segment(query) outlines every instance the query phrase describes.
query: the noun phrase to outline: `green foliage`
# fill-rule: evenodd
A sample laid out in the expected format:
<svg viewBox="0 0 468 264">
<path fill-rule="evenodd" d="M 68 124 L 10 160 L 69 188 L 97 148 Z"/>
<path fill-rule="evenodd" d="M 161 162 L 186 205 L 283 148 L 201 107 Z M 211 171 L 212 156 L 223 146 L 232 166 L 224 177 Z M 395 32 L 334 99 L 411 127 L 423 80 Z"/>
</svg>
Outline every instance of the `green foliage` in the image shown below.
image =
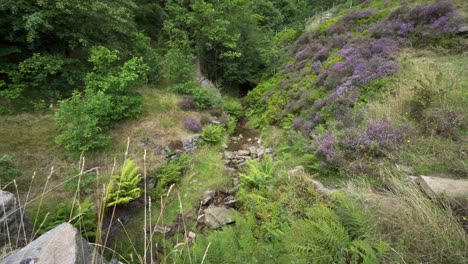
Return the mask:
<svg viewBox="0 0 468 264">
<path fill-rule="evenodd" d="M 296 30 L 292 28 L 286 28 L 276 34 L 275 39 L 279 46 L 285 46 L 292 43 L 292 42 L 296 40 L 299 35 L 299 32 Z"/>
<path fill-rule="evenodd" d="M 248 190 L 253 188 L 254 189 L 262 189 L 266 187 L 271 179 L 275 176 L 279 163 L 273 161 L 272 157 L 266 154 L 261 160 L 257 161 L 252 161 L 248 162 L 247 166 L 244 173 L 239 174 L 241 181 L 242 187 Z"/>
<path fill-rule="evenodd" d="M 340 63 L 344 61 L 344 58 L 340 55 L 333 55 L 328 57 L 326 62 L 323 65 L 321 69 L 324 71 L 328 69 L 334 65 L 338 63 Z"/>
<path fill-rule="evenodd" d="M 291 263 L 287 255 L 286 257 L 284 247 L 277 241 L 264 241 L 260 240 L 255 237 L 255 229 L 256 223 L 255 219 L 252 215 L 248 214 L 245 216 L 235 215 L 234 219 L 236 223 L 235 226 L 223 228 L 222 230 L 212 232 L 205 236 L 198 237 L 188 253 L 185 249 L 181 255 L 177 254 L 171 254 L 173 263 L 187 263 L 190 256 L 192 262 L 197 263 L 201 263 L 203 259 L 205 263 L 227 263 L 231 264 L 240 263 Z"/>
<path fill-rule="evenodd" d="M 149 70 L 148 69 L 147 78 L 150 83 L 155 83 L 161 79 L 163 73 L 162 68 L 163 62 L 161 57 L 154 48 L 151 47 L 151 39 L 142 33 L 136 33 L 132 45 L 133 43 L 132 56 L 139 57 L 143 58 L 143 63 L 147 65 Z"/>
<path fill-rule="evenodd" d="M 210 144 L 214 144 L 220 142 L 225 134 L 225 130 L 223 126 L 221 125 L 215 125 L 209 124 L 211 125 L 204 126 L 201 132 L 201 138 L 203 142 L 206 142 Z"/>
<path fill-rule="evenodd" d="M 11 69 L 2 69 L 0 72 L 8 76 L 7 84 L 0 92 L 0 96 L 9 102 L 13 102 L 42 99 L 51 102 L 60 98 L 64 93 L 66 96 L 66 86 L 76 87 L 76 84 L 80 82 L 81 74 L 73 69 L 69 66 L 77 61 L 58 55 L 34 53 L 31 57 L 19 62 L 16 66 Z"/>
<path fill-rule="evenodd" d="M 225 97 L 222 102 L 222 109 L 226 112 L 231 116 L 237 119 L 241 118 L 243 114 L 243 108 L 241 103 L 237 100 L 233 98 L 229 97 Z"/>
<path fill-rule="evenodd" d="M 187 81 L 189 82 L 174 84 L 169 89 L 174 92 L 184 95 L 191 95 L 197 109 L 202 110 L 211 108 L 215 104 L 215 100 L 212 94 L 206 89 L 202 88 L 199 84 L 194 81 Z"/>
<path fill-rule="evenodd" d="M 73 152 L 79 152 L 91 150 L 105 146 L 109 141 L 110 137 L 103 133 L 115 124 L 115 122 L 125 118 L 129 118 L 136 117 L 141 111 L 143 104 L 141 96 L 132 90 L 136 86 L 141 84 L 149 67 L 142 62 L 142 58 L 134 58 L 126 62 L 121 66 L 113 67 L 119 58 L 117 51 L 112 51 L 103 47 L 94 47 L 89 60 L 94 65 L 93 72 L 87 74 L 85 81 L 87 86 L 83 94 L 76 92 L 68 99 L 60 101 L 58 110 L 55 114 L 57 124 L 64 130 L 63 134 L 56 139 L 57 143 L 65 146 L 65 148 Z"/>
<path fill-rule="evenodd" d="M 65 130 L 60 136 L 56 138 L 56 142 L 61 145 L 64 145 L 66 149 L 75 152 L 86 151 L 103 147 L 107 145 L 111 138 L 103 133 L 106 129 L 106 124 L 101 120 L 107 120 L 112 107 L 109 96 L 107 96 L 101 91 L 94 93 L 87 93 L 82 96 L 79 92 L 75 92 L 72 97 L 59 103 L 59 107 L 55 115 L 57 125 Z"/>
<path fill-rule="evenodd" d="M 298 254 L 300 259 L 312 261 L 312 263 L 378 263 L 388 249 L 384 242 L 380 241 L 374 242 L 367 238 L 370 234 L 363 232 L 362 228 L 367 225 L 361 221 L 365 220 L 363 212 L 359 212 L 360 208 L 347 203 L 353 203 L 353 200 L 340 199 L 340 204 L 337 208 L 342 209 L 339 217 L 327 206 L 320 204 L 314 205 L 309 213 L 309 218 L 300 220 L 293 222 L 291 230 L 285 236 L 284 241 L 290 252 Z M 358 213 L 349 209 L 358 209 Z M 355 234 L 361 234 L 356 237 Z"/>
<path fill-rule="evenodd" d="M 81 195 L 87 195 L 91 193 L 92 191 L 92 186 L 96 181 L 96 174 L 94 173 L 83 174 L 82 176 L 76 176 L 80 174 L 80 170 L 77 168 L 73 168 L 68 174 L 68 176 L 64 184 L 66 190 L 72 193 L 74 193 L 78 190 Z"/>
<path fill-rule="evenodd" d="M 137 199 L 141 196 L 141 190 L 138 185 L 142 178 L 141 174 L 136 174 L 139 169 L 131 159 L 126 159 L 123 165 L 122 170 L 120 175 L 113 175 L 112 178 L 107 187 L 105 197 L 106 207 L 109 207 L 117 205 L 126 205 L 131 201 Z"/>
<path fill-rule="evenodd" d="M 155 178 L 157 183 L 155 188 L 151 192 L 151 197 L 156 200 L 160 198 L 158 197 L 163 194 L 163 190 L 168 186 L 174 183 L 179 182 L 185 171 L 189 163 L 189 157 L 185 155 L 182 155 L 174 159 L 169 160 L 153 174 Z"/>
<path fill-rule="evenodd" d="M 195 72 L 195 68 L 192 62 L 194 58 L 192 55 L 185 53 L 181 50 L 176 48 L 171 48 L 173 49 L 169 49 L 165 56 L 164 65 L 166 70 L 165 73 L 165 77 L 173 84 L 181 84 L 186 83 L 193 80 Z"/>
<path fill-rule="evenodd" d="M 62 202 L 55 206 L 36 207 L 32 209 L 32 215 L 39 215 L 35 222 L 38 235 L 42 234 L 65 222 L 69 222 L 77 228 L 85 238 L 91 241 L 95 240 L 97 232 L 97 215 L 95 212 L 94 205 L 91 201 L 91 197 L 87 197 L 83 202 L 74 205 L 70 202 Z"/>
<path fill-rule="evenodd" d="M 275 76 L 261 83 L 254 89 L 249 92 L 245 99 L 246 105 L 249 105 L 246 115 L 255 126 L 258 127 L 263 125 L 272 124 L 280 120 L 283 115 L 283 110 L 290 98 L 280 90 L 280 84 L 284 77 L 282 74 L 276 74 Z"/>
<path fill-rule="evenodd" d="M 5 184 L 22 175 L 22 172 L 16 168 L 16 167 L 11 156 L 4 154 L 0 156 L 0 185 L 1 185 Z"/>
</svg>

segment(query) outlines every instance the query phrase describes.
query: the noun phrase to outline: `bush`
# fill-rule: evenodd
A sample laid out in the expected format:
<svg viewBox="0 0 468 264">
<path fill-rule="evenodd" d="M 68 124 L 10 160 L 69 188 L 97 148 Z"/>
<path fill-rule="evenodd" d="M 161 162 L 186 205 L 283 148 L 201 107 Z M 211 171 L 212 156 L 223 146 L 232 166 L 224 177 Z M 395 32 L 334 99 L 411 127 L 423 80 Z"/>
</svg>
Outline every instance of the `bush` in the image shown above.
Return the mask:
<svg viewBox="0 0 468 264">
<path fill-rule="evenodd" d="M 107 187 L 105 197 L 106 207 L 109 207 L 117 205 L 126 205 L 131 201 L 137 199 L 141 196 L 141 190 L 138 186 L 142 178 L 141 174 L 136 174 L 139 169 L 132 160 L 128 159 L 124 163 L 120 175 L 113 175 Z"/>
<path fill-rule="evenodd" d="M 164 189 L 171 184 L 179 182 L 179 181 L 183 174 L 189 163 L 189 159 L 187 155 L 182 155 L 174 159 L 168 161 L 153 174 L 155 178 L 157 183 L 155 188 L 151 192 L 151 197 L 156 200 L 159 199 L 159 196 L 162 195 Z"/>
<path fill-rule="evenodd" d="M 170 90 L 179 94 L 191 96 L 196 108 L 201 110 L 203 109 L 207 109 L 211 108 L 214 104 L 214 100 L 213 96 L 209 91 L 205 89 L 200 87 L 196 82 L 192 81 L 187 81 L 189 82 L 175 84 L 170 87 Z"/>
<path fill-rule="evenodd" d="M 351 130 L 347 130 L 340 142 L 340 144 L 351 156 L 355 156 L 359 154 L 367 154 L 373 156 L 384 156 L 387 151 L 398 148 L 403 143 L 404 135 L 404 130 L 400 127 L 392 127 L 389 123 L 381 121 L 369 123 L 363 131 L 357 133 Z"/>
<path fill-rule="evenodd" d="M 81 83 L 82 73 L 79 68 L 70 69 L 70 65 L 74 64 L 78 61 L 57 55 L 35 53 L 30 57 L 18 63 L 17 67 L 8 70 L 4 69 L 0 70 L 1 73 L 8 76 L 4 83 L 5 88 L 0 84 L 0 96 L 8 102 L 19 101 L 27 104 L 24 106 L 29 106 L 27 101 L 45 100 L 49 104 L 59 99 L 63 96 L 69 96 L 71 91 L 70 87 L 75 88 L 77 84 Z"/>
<path fill-rule="evenodd" d="M 189 82 L 194 78 L 195 74 L 195 67 L 192 62 L 194 58 L 192 55 L 185 53 L 180 49 L 176 48 L 172 48 L 165 54 L 165 61 L 164 65 L 166 70 L 165 77 L 169 80 L 171 84 L 181 84 Z"/>
<path fill-rule="evenodd" d="M 196 109 L 195 108 L 195 103 L 192 96 L 188 95 L 184 95 L 182 99 L 177 103 L 180 108 L 185 111 L 190 110 Z"/>
<path fill-rule="evenodd" d="M 0 186 L 4 185 L 5 184 L 22 175 L 21 171 L 18 170 L 13 162 L 13 160 L 11 156 L 7 155 L 0 155 Z"/>
<path fill-rule="evenodd" d="M 106 146 L 111 138 L 103 133 L 114 125 L 116 121 L 126 118 L 136 117 L 140 113 L 143 106 L 143 98 L 131 89 L 142 83 L 148 68 L 142 61 L 142 58 L 134 58 L 126 62 L 121 66 L 113 67 L 119 58 L 117 51 L 111 51 L 103 47 L 96 47 L 91 50 L 91 54 L 89 60 L 94 65 L 93 72 L 87 74 L 86 79 L 86 88 L 83 94 L 79 92 L 75 91 L 71 98 L 59 102 L 59 107 L 55 114 L 55 118 L 58 125 L 64 132 L 56 139 L 57 143 L 65 146 L 65 148 L 75 153 L 94 149 Z"/>
<path fill-rule="evenodd" d="M 207 125 L 202 129 L 201 136 L 202 141 L 205 142 L 212 144 L 220 142 L 225 132 L 225 130 L 223 126 L 219 125 Z"/>
<path fill-rule="evenodd" d="M 239 174 L 241 181 L 241 185 L 244 190 L 257 189 L 262 189 L 266 187 L 268 183 L 276 174 L 277 168 L 278 170 L 279 163 L 273 161 L 271 156 L 265 155 L 260 161 L 256 161 L 256 160 L 248 162 L 247 166 L 244 173 Z"/>
<path fill-rule="evenodd" d="M 201 131 L 202 127 L 202 125 L 199 120 L 193 117 L 185 117 L 184 120 L 184 125 L 186 129 L 192 132 L 198 133 Z"/>
<path fill-rule="evenodd" d="M 242 117 L 243 113 L 243 108 L 240 102 L 237 100 L 233 98 L 225 98 L 222 102 L 222 109 L 234 118 L 239 119 Z"/>
<path fill-rule="evenodd" d="M 46 232 L 65 222 L 69 222 L 78 229 L 85 238 L 90 241 L 94 241 L 96 239 L 97 231 L 98 216 L 95 212 L 94 205 L 91 201 L 90 196 L 82 202 L 73 206 L 72 202 L 62 202 L 55 206 L 32 208 L 32 215 L 37 215 L 37 219 L 34 221 L 36 225 L 37 234 L 41 235 Z"/>
<path fill-rule="evenodd" d="M 320 203 L 314 205 L 308 212 L 308 218 L 294 221 L 290 230 L 286 233 L 284 242 L 291 253 L 296 254 L 302 261 L 314 259 L 314 263 L 381 263 L 390 248 L 388 244 L 380 240 L 374 240 L 372 234 L 369 230 L 372 225 L 368 225 L 366 216 L 364 212 L 349 196 L 345 199 L 341 199 L 337 205 L 340 215 L 338 215 L 331 209 L 325 205 Z"/>
</svg>

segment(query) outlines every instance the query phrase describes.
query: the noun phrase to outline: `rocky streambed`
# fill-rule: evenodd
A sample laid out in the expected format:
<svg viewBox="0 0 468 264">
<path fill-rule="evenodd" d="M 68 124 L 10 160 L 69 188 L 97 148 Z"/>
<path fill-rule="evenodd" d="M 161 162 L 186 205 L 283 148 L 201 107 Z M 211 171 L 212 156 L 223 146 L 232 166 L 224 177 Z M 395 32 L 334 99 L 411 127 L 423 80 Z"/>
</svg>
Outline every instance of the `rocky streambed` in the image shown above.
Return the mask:
<svg viewBox="0 0 468 264">
<path fill-rule="evenodd" d="M 237 193 L 240 187 L 240 179 L 239 174 L 244 166 L 251 160 L 260 160 L 266 155 L 274 156 L 273 150 L 262 146 L 261 141 L 259 137 L 260 133 L 256 130 L 245 127 L 240 123 L 233 134 L 224 146 L 224 151 L 220 153 L 223 157 L 226 175 L 232 178 L 232 188 L 220 190 L 205 190 L 206 197 L 201 202 L 201 206 L 199 212 L 199 226 L 202 230 L 205 226 L 212 229 L 216 229 L 228 224 L 232 224 L 234 222 L 231 216 L 238 206 L 237 197 Z"/>
</svg>

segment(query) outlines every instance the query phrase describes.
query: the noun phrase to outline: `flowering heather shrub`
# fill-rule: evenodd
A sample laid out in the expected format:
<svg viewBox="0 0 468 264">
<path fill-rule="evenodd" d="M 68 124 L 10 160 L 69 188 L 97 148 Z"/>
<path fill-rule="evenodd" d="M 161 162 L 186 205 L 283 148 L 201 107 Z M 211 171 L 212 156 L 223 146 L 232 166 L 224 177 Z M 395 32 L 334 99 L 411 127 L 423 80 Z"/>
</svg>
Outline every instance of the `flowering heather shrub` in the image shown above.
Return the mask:
<svg viewBox="0 0 468 264">
<path fill-rule="evenodd" d="M 369 44 L 372 54 L 377 55 L 383 57 L 390 57 L 395 54 L 398 48 L 399 44 L 397 41 L 387 38 L 381 38 L 373 41 Z"/>
<path fill-rule="evenodd" d="M 193 117 L 186 117 L 185 119 L 184 117 L 184 122 L 185 128 L 189 130 L 190 131 L 197 133 L 201 131 L 202 127 L 202 125 L 199 120 Z"/>
<path fill-rule="evenodd" d="M 336 23 L 330 27 L 329 26 L 328 33 L 331 35 L 336 34 L 340 34 L 345 33 L 351 30 L 351 28 L 355 25 L 358 20 L 365 19 L 375 14 L 375 10 L 371 9 L 369 10 L 354 10 L 350 12 L 341 19 Z"/>
<path fill-rule="evenodd" d="M 357 152 L 361 152 L 372 154 L 378 156 L 383 155 L 384 151 L 398 147 L 403 141 L 403 129 L 391 127 L 387 122 L 378 121 L 369 124 L 363 131 L 357 132 L 351 129 L 347 130 L 340 142 L 340 144 L 349 154 L 353 155 Z"/>
<path fill-rule="evenodd" d="M 424 117 L 423 124 L 425 128 L 425 131 L 430 131 L 444 137 L 456 139 L 457 135 L 457 130 L 462 131 L 466 131 L 466 126 L 464 129 L 463 114 L 438 108 L 433 108 L 435 109 L 426 110 L 423 115 Z"/>
<path fill-rule="evenodd" d="M 324 61 L 326 61 L 329 55 L 329 49 L 326 47 L 322 46 L 314 53 L 313 60 Z"/>
<path fill-rule="evenodd" d="M 323 161 L 329 162 L 333 160 L 337 155 L 337 151 L 335 147 L 335 135 L 331 134 L 325 134 L 315 139 L 316 150 L 315 151 L 316 156 Z"/>
<path fill-rule="evenodd" d="M 307 59 L 311 56 L 312 50 L 310 46 L 309 45 L 305 45 L 296 53 L 295 58 L 296 61 L 301 62 Z"/>
<path fill-rule="evenodd" d="M 343 34 L 333 34 L 327 41 L 328 46 L 332 49 L 339 48 L 343 47 L 351 37 L 351 33 L 347 32 Z"/>
<path fill-rule="evenodd" d="M 320 71 L 322 64 L 319 60 L 317 60 L 313 62 L 311 66 L 311 69 L 313 73 L 318 75 L 319 73 L 320 75 Z"/>
<path fill-rule="evenodd" d="M 305 120 L 303 118 L 297 117 L 295 118 L 294 119 L 292 123 L 292 130 L 297 131 L 301 130 L 304 124 Z"/>
<path fill-rule="evenodd" d="M 188 111 L 186 110 L 191 110 L 195 109 L 196 106 L 192 96 L 188 95 L 184 95 L 182 99 L 178 102 L 178 106 L 183 110 Z"/>
<path fill-rule="evenodd" d="M 420 37 L 433 36 L 437 37 L 450 35 L 456 33 L 460 19 L 455 14 L 455 8 L 453 4 L 449 2 L 439 2 L 431 4 L 419 5 L 410 10 L 406 8 L 400 8 L 392 13 L 387 20 L 384 20 L 373 26 L 370 30 L 375 37 L 387 37 L 400 38 L 401 42 L 405 36 L 406 37 L 412 34 Z"/>
<path fill-rule="evenodd" d="M 313 109 L 317 111 L 324 107 L 326 105 L 327 101 L 327 99 L 323 98 L 319 99 L 318 99 L 314 101 L 313 105 Z"/>
</svg>

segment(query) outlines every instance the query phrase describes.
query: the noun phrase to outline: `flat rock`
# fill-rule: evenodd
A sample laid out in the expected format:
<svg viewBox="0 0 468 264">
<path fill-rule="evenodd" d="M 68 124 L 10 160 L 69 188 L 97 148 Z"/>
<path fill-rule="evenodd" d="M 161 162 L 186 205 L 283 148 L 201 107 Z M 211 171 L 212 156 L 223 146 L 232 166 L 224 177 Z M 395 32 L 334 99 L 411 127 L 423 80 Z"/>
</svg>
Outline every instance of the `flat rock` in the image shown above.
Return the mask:
<svg viewBox="0 0 468 264">
<path fill-rule="evenodd" d="M 239 150 L 238 152 L 237 150 L 237 155 L 240 156 L 248 156 L 250 155 L 250 151 L 246 150 Z"/>
<path fill-rule="evenodd" d="M 46 264 L 96 264 L 109 263 L 98 253 L 93 251 L 93 249 L 88 243 L 80 234 L 78 230 L 69 223 L 62 223 L 62 224 L 45 233 L 25 247 L 7 256 L 7 257 L 0 261 L 1 264 L 16 264 L 23 263 Z"/>
<path fill-rule="evenodd" d="M 468 199 L 468 180 L 459 180 L 444 178 L 429 176 L 417 176 L 416 181 L 425 193 L 432 198 L 436 198 L 439 196 L 444 196 L 451 199 Z"/>
<path fill-rule="evenodd" d="M 223 226 L 234 222 L 231 217 L 232 213 L 233 213 L 232 209 L 230 209 L 225 207 L 217 206 L 211 206 L 204 210 L 204 221 L 206 225 L 212 229 L 217 229 Z"/>
</svg>

